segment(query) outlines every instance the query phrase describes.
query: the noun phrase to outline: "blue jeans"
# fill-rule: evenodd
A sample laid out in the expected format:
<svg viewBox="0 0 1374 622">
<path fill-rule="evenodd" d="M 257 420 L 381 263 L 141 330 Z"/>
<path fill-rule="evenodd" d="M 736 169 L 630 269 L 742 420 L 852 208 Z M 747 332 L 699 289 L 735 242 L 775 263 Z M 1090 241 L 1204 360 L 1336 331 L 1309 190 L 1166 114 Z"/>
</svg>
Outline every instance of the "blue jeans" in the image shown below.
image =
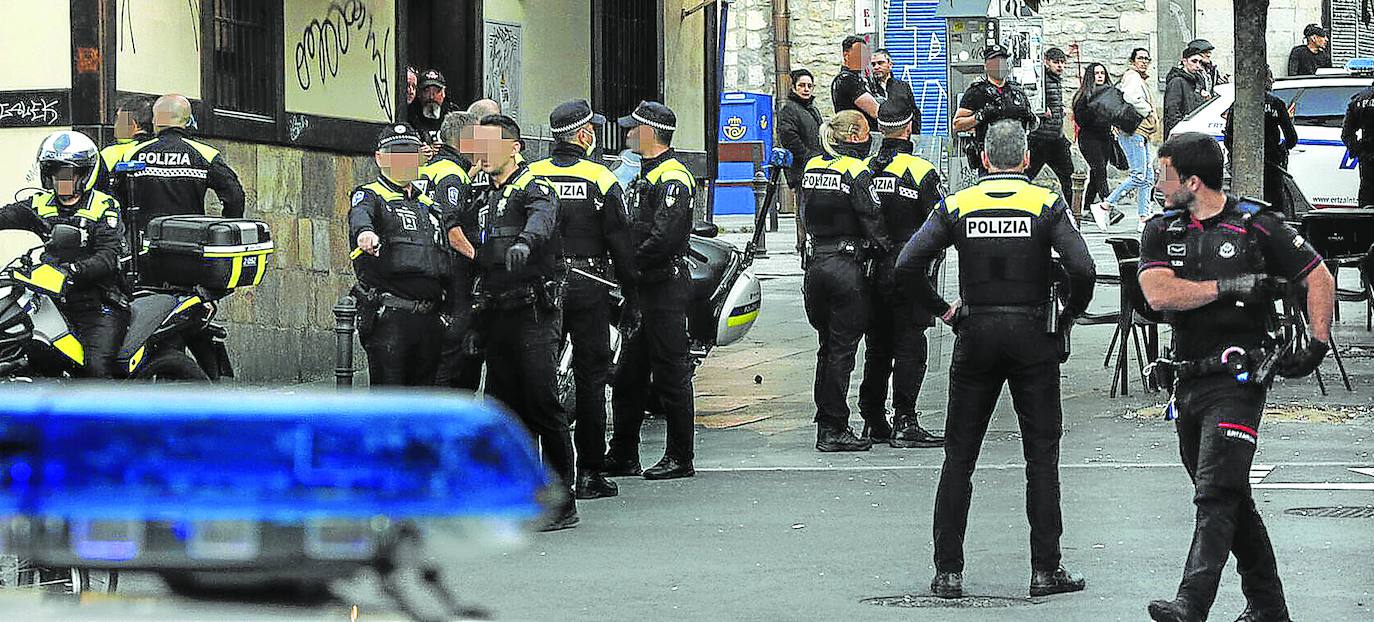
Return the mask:
<svg viewBox="0 0 1374 622">
<path fill-rule="evenodd" d="M 1154 173 L 1150 156 L 1149 143 L 1145 137 L 1135 134 L 1117 136 L 1117 141 L 1125 153 L 1130 170 L 1129 177 L 1105 199 L 1110 204 L 1115 204 L 1128 192 L 1135 190 L 1138 214 L 1142 218 L 1149 216 L 1151 212 L 1150 204 L 1154 179 Z"/>
</svg>

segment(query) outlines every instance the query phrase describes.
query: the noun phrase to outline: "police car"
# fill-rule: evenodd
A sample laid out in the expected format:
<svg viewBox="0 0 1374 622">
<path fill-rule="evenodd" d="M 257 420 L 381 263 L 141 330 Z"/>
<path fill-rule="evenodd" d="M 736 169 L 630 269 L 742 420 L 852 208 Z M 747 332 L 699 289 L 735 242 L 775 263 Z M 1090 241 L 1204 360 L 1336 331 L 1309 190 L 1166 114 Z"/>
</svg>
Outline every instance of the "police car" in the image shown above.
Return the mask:
<svg viewBox="0 0 1374 622">
<path fill-rule="evenodd" d="M 1288 104 L 1299 138 L 1298 146 L 1291 151 L 1288 170 L 1314 207 L 1356 207 L 1359 182 L 1356 160 L 1350 155 L 1340 139 L 1341 128 L 1347 105 L 1354 94 L 1370 86 L 1374 71 L 1374 59 L 1353 59 L 1342 69 L 1319 70 L 1319 75 L 1275 79 L 1272 93 Z M 1204 132 L 1222 141 L 1225 124 L 1222 114 L 1231 108 L 1234 98 L 1234 84 L 1217 85 L 1217 97 L 1186 117 L 1172 130 L 1171 135 L 1183 132 Z"/>
</svg>

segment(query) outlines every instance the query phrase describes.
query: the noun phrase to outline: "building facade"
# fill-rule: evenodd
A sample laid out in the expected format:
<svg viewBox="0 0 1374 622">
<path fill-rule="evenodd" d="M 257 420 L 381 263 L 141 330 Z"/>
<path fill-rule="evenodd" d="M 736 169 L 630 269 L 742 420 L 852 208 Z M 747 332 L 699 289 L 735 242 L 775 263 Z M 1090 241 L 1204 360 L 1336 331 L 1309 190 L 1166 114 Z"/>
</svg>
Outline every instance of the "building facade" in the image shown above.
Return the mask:
<svg viewBox="0 0 1374 622">
<path fill-rule="evenodd" d="M 332 306 L 352 283 L 346 220 L 349 190 L 377 175 L 370 153 L 379 128 L 406 116 L 406 66 L 439 68 L 448 78 L 448 98 L 464 106 L 481 96 L 499 100 L 520 122 L 528 140 L 527 157 L 538 157 L 547 147 L 549 110 L 562 100 L 585 97 L 608 116 L 626 114 L 642 99 L 663 100 L 679 114 L 676 143 L 688 164 L 702 172 L 717 130 L 705 104 L 703 79 L 713 24 L 706 12 L 688 12 L 696 0 L 89 0 L 0 3 L 0 35 L 9 59 L 0 68 L 0 198 L 8 202 L 39 183 L 33 160 L 39 141 L 51 131 L 75 127 L 105 144 L 111 142 L 115 108 L 121 95 L 181 93 L 193 101 L 199 137 L 220 149 L 239 176 L 247 194 L 247 216 L 269 222 L 278 249 L 262 285 L 232 296 L 222 308 L 240 378 L 250 381 L 303 381 L 325 376 L 333 367 Z M 623 139 L 608 128 L 605 143 L 614 150 Z"/>
</svg>

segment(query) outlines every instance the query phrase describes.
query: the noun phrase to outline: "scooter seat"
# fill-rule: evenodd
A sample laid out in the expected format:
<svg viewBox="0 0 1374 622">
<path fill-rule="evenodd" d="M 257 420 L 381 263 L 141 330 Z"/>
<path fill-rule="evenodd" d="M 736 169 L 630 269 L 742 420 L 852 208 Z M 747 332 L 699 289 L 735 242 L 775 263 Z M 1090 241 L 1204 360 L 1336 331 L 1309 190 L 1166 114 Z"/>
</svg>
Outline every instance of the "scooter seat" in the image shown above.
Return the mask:
<svg viewBox="0 0 1374 622">
<path fill-rule="evenodd" d="M 147 341 L 179 303 L 178 297 L 167 294 L 147 294 L 134 298 L 131 302 L 131 314 L 129 326 L 117 358 L 122 361 L 126 361 Z"/>
</svg>

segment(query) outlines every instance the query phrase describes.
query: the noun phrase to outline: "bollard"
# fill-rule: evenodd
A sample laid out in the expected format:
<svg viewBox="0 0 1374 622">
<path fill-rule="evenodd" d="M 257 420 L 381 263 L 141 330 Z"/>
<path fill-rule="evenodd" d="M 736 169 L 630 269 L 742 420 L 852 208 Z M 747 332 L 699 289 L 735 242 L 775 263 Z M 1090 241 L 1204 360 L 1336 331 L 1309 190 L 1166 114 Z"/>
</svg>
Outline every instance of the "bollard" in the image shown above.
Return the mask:
<svg viewBox="0 0 1374 622">
<path fill-rule="evenodd" d="M 763 171 L 759 170 L 755 174 L 753 182 L 753 188 L 756 204 L 755 219 L 757 224 L 762 210 L 766 209 L 765 203 L 765 199 L 767 191 L 768 181 Z M 758 244 L 755 250 L 755 256 L 767 256 L 766 237 L 761 231 L 758 237 Z"/>
<path fill-rule="evenodd" d="M 336 386 L 341 389 L 351 387 L 353 383 L 354 369 L 353 336 L 356 329 L 357 307 L 355 298 L 350 294 L 344 294 L 333 308 L 333 312 L 336 320 L 334 330 L 336 337 Z"/>
<path fill-rule="evenodd" d="M 1076 171 L 1072 175 L 1072 189 L 1071 214 L 1075 222 L 1079 224 L 1084 207 L 1085 191 L 1088 174 Z"/>
</svg>

